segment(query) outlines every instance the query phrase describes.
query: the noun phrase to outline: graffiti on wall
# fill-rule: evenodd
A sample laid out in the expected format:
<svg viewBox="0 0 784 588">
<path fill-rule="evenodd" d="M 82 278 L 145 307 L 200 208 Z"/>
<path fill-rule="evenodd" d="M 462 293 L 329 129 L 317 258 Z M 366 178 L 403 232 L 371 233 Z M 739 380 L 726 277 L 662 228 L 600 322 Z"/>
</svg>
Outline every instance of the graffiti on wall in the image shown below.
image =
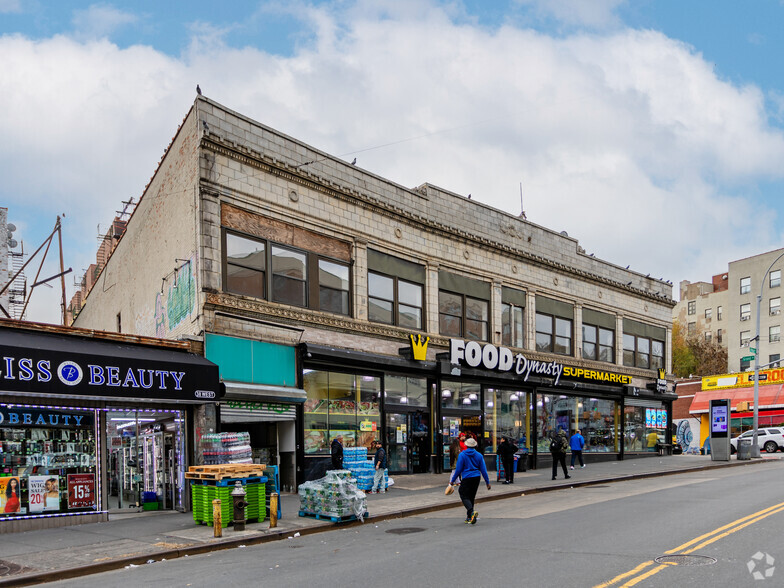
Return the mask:
<svg viewBox="0 0 784 588">
<path fill-rule="evenodd" d="M 196 287 L 194 275 L 195 271 L 195 257 L 191 256 L 189 260 L 179 262 L 176 270 L 164 279 L 162 291 L 156 294 L 155 309 L 155 332 L 157 337 L 164 337 L 194 312 L 196 297 Z"/>
<path fill-rule="evenodd" d="M 684 453 L 691 453 L 698 454 L 700 451 L 700 422 L 698 419 L 690 418 L 686 419 L 677 420 L 673 422 L 677 442 L 681 444 Z"/>
</svg>

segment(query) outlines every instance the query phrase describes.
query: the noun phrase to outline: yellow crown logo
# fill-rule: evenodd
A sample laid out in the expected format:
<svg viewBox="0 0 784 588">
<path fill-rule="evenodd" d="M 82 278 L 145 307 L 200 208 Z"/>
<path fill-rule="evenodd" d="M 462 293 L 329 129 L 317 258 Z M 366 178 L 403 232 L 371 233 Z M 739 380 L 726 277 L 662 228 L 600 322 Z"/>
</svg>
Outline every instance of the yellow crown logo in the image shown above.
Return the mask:
<svg viewBox="0 0 784 588">
<path fill-rule="evenodd" d="M 422 361 L 426 360 L 427 347 L 429 340 L 429 336 L 423 339 L 422 335 L 412 335 L 408 335 L 410 339 L 414 360 Z"/>
<path fill-rule="evenodd" d="M 658 378 L 661 379 L 666 379 L 666 373 L 665 369 L 659 368 L 658 371 Z"/>
</svg>

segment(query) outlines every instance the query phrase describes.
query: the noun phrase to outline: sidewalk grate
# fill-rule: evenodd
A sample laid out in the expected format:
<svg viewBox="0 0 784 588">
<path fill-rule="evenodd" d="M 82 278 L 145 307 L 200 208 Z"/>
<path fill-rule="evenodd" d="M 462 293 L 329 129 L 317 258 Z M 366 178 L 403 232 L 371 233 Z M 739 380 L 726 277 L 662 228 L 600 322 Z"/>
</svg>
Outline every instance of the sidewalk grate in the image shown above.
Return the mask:
<svg viewBox="0 0 784 588">
<path fill-rule="evenodd" d="M 10 562 L 4 560 L 0 560 L 0 577 L 6 577 L 29 572 L 34 571 L 33 568 L 26 567 L 16 563 Z"/>
<path fill-rule="evenodd" d="M 404 527 L 400 528 L 391 529 L 384 531 L 387 533 L 401 535 L 417 533 L 422 532 L 426 530 L 425 528 L 417 527 Z"/>
</svg>

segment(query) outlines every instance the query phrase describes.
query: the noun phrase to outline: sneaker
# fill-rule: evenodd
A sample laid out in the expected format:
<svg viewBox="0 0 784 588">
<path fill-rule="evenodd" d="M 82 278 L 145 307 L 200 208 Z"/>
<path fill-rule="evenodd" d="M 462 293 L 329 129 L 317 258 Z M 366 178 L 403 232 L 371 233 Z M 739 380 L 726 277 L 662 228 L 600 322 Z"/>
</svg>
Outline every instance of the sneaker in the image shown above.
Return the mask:
<svg viewBox="0 0 784 588">
<path fill-rule="evenodd" d="M 568 475 L 565 476 L 566 479 L 570 479 L 572 477 Z"/>
<path fill-rule="evenodd" d="M 582 464 L 581 468 L 585 468 L 587 466 L 583 465 Z"/>
<path fill-rule="evenodd" d="M 556 480 L 556 477 L 552 477 L 552 480 Z"/>
<path fill-rule="evenodd" d="M 573 470 L 574 470 L 574 466 L 570 466 L 570 469 Z"/>
<path fill-rule="evenodd" d="M 474 511 L 470 519 L 470 524 L 475 525 L 478 517 L 478 512 L 476 511 Z"/>
<path fill-rule="evenodd" d="M 464 522 L 464 524 L 470 524 L 472 522 L 471 519 L 466 519 Z"/>
</svg>

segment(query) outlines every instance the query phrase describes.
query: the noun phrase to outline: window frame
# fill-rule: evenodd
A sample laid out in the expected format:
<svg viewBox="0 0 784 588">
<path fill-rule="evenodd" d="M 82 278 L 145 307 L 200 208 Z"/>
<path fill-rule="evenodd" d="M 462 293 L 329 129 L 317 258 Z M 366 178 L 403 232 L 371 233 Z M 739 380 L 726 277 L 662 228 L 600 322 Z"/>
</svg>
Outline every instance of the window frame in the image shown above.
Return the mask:
<svg viewBox="0 0 784 588">
<path fill-rule="evenodd" d="M 779 297 L 769 298 L 769 316 L 774 316 L 780 314 L 781 310 L 781 298 Z M 774 305 L 773 303 L 774 301 L 778 302 Z"/>
<path fill-rule="evenodd" d="M 564 356 L 573 356 L 574 350 L 574 320 L 549 313 L 544 313 L 537 311 L 535 323 L 535 345 L 536 351 L 551 353 Z M 558 332 L 558 325 L 557 321 L 562 321 L 569 324 L 569 346 L 568 353 L 563 353 L 556 350 L 556 341 L 559 337 Z M 547 333 L 539 330 L 538 322 L 539 317 L 550 319 L 551 332 Z M 546 348 L 540 348 L 539 339 L 540 334 L 549 336 L 550 340 L 549 344 Z M 562 340 L 565 337 L 559 336 Z"/>
<path fill-rule="evenodd" d="M 723 306 L 719 305 L 718 307 L 717 305 L 717 321 L 722 321 L 723 319 Z"/>
<path fill-rule="evenodd" d="M 331 314 L 338 316 L 353 317 L 353 278 L 351 268 L 353 263 L 311 251 L 295 247 L 269 239 L 260 238 L 229 227 L 222 227 L 222 247 L 221 256 L 222 278 L 222 288 L 224 292 L 235 295 L 252 297 L 278 304 L 283 304 Z M 228 266 L 246 267 L 241 264 L 230 262 L 227 253 L 227 243 L 230 236 L 261 244 L 264 248 L 263 293 L 255 294 L 233 290 L 229 286 Z M 288 301 L 275 299 L 273 291 L 273 248 L 295 252 L 305 256 L 304 305 Z M 321 310 L 321 301 L 320 264 L 321 260 L 348 269 L 348 288 L 347 292 L 348 306 L 346 314 L 329 310 Z M 255 268 L 248 268 L 258 272 Z"/>
<path fill-rule="evenodd" d="M 501 302 L 501 322 L 502 344 L 510 347 L 523 348 L 525 344 L 525 306 L 521 306 L 510 302 Z M 519 310 L 519 338 L 517 334 L 518 329 L 517 316 Z M 514 320 L 511 319 L 514 315 Z"/>
<path fill-rule="evenodd" d="M 660 367 L 664 367 L 665 347 L 665 342 L 660 340 L 624 332 L 623 335 L 623 365 L 626 367 L 633 367 L 652 370 Z M 640 340 L 648 341 L 648 353 L 644 355 L 640 349 Z M 654 355 L 654 344 L 661 344 L 662 355 Z M 630 338 L 633 342 L 634 349 L 629 348 L 626 344 Z M 643 355 L 648 357 L 647 363 L 643 365 L 640 359 Z M 627 353 L 632 353 L 632 364 L 627 361 Z M 658 358 L 657 362 L 652 361 L 653 358 Z"/>
<path fill-rule="evenodd" d="M 490 329 L 490 301 L 470 295 L 439 288 L 438 317 L 439 315 L 439 334 L 450 337 L 462 338 L 468 340 L 489 341 Z M 461 315 L 447 314 L 442 311 L 442 294 L 460 298 L 461 304 L 460 309 Z M 485 305 L 486 318 L 482 322 L 468 317 L 468 301 L 476 301 Z M 453 334 L 448 332 L 444 332 L 442 325 L 442 316 L 455 317 L 459 318 L 460 330 L 460 334 Z M 469 331 L 468 326 L 469 320 L 484 325 L 484 338 L 478 338 L 469 337 Z"/>
<path fill-rule="evenodd" d="M 740 295 L 751 293 L 751 277 L 747 276 L 740 279 Z"/>
<path fill-rule="evenodd" d="M 367 274 L 368 286 L 367 294 L 368 298 L 368 321 L 381 324 L 387 324 L 420 331 L 424 330 L 424 326 L 426 317 L 425 300 L 425 285 L 390 274 L 373 270 L 368 270 Z M 392 300 L 388 300 L 379 296 L 372 295 L 370 283 L 371 279 L 371 275 L 378 276 L 392 281 Z M 370 306 L 371 299 L 392 303 L 392 312 L 391 323 L 371 317 Z M 400 300 L 400 282 L 408 285 L 415 286 L 420 288 L 420 307 L 415 307 L 408 304 L 403 304 Z M 419 308 L 420 313 L 419 318 L 419 325 L 415 327 L 413 326 L 401 324 L 401 314 L 400 309 L 401 305 L 412 308 Z"/>
<path fill-rule="evenodd" d="M 780 287 L 781 283 L 781 270 L 772 270 L 769 275 L 769 288 Z M 776 277 L 774 284 L 774 273 Z"/>
<path fill-rule="evenodd" d="M 711 322 L 712 320 L 712 308 L 706 308 L 704 312 L 704 318 L 705 322 Z"/>
<path fill-rule="evenodd" d="M 688 301 L 687 306 L 687 313 L 689 316 L 694 315 L 696 315 L 696 301 Z"/>
<path fill-rule="evenodd" d="M 588 323 L 582 324 L 583 338 L 583 359 L 588 359 L 608 363 L 615 363 L 615 330 L 600 326 Z M 585 352 L 586 336 L 586 329 L 593 330 L 596 339 L 592 343 L 595 347 L 596 352 L 593 357 Z M 601 331 L 610 333 L 612 337 L 612 345 L 603 345 L 601 342 Z M 609 349 L 610 355 L 610 360 L 602 359 L 602 349 Z"/>
<path fill-rule="evenodd" d="M 774 342 L 780 342 L 781 338 L 781 329 L 780 325 L 772 325 L 768 327 L 769 334 L 768 335 L 769 342 L 773 343 Z M 778 332 L 774 332 L 775 329 Z"/>
</svg>

